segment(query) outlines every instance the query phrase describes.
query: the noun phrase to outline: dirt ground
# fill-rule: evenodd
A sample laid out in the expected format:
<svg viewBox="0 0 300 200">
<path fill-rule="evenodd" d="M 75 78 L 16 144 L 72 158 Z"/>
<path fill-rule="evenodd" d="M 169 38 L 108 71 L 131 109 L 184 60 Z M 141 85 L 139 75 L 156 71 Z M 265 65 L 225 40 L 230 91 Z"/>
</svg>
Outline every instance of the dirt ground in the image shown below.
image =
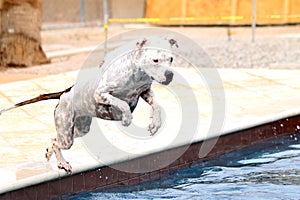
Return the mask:
<svg viewBox="0 0 300 200">
<path fill-rule="evenodd" d="M 44 51 L 48 54 L 59 51 L 68 50 L 98 45 L 102 43 L 104 38 L 102 27 L 87 27 L 83 28 L 66 29 L 42 31 L 42 44 Z M 88 52 L 73 55 L 54 58 L 52 59 L 50 64 L 35 66 L 24 68 L 12 68 L 0 67 L 0 84 L 16 81 L 23 80 L 54 74 L 80 69 L 89 54 Z M 248 27 L 237 27 L 229 29 L 225 27 L 174 27 L 168 29 L 184 34 L 198 42 L 205 44 L 208 42 L 215 43 L 215 39 L 228 43 L 232 40 L 237 40 L 242 39 L 251 42 L 251 29 Z M 300 31 L 300 25 L 296 26 L 287 26 L 261 27 L 257 28 L 256 37 L 269 38 L 276 40 L 278 35 L 287 35 L 299 37 Z M 142 27 L 149 27 L 146 25 L 115 25 L 110 27 L 109 32 L 110 37 L 124 31 Z M 228 34 L 230 34 L 230 40 L 228 35 Z"/>
</svg>

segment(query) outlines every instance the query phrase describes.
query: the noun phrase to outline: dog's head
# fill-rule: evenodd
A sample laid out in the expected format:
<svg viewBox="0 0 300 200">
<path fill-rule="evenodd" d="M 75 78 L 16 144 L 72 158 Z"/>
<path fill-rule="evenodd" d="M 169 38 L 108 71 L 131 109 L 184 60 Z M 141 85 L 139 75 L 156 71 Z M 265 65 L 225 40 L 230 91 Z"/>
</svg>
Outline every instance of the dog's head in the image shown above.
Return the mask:
<svg viewBox="0 0 300 200">
<path fill-rule="evenodd" d="M 165 38 L 154 37 L 152 38 L 148 38 L 136 43 L 138 49 L 135 61 L 135 65 L 142 71 L 146 73 L 151 79 L 156 81 L 162 84 L 167 85 L 173 80 L 173 73 L 170 68 L 171 65 L 174 59 L 174 55 L 172 52 L 172 47 L 178 47 L 177 41 L 175 39 Z"/>
</svg>

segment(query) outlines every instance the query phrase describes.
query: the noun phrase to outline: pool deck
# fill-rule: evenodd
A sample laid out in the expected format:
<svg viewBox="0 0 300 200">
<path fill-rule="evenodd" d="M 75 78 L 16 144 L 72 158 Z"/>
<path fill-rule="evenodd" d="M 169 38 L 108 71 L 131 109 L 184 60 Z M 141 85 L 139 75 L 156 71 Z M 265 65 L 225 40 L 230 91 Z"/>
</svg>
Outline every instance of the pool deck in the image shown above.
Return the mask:
<svg viewBox="0 0 300 200">
<path fill-rule="evenodd" d="M 190 142 L 184 139 L 170 147 L 180 146 L 185 143 L 203 141 L 283 119 L 287 120 L 291 117 L 300 115 L 300 70 L 266 69 L 202 69 L 197 76 L 193 68 L 177 68 L 177 73 L 184 77 L 192 87 L 197 100 L 199 121 L 197 131 Z M 22 107 L 5 113 L 0 116 L 0 195 L 0 199 L 13 199 L 12 191 L 49 181 L 69 176 L 62 170 L 57 170 L 55 155 L 48 163 L 44 156 L 45 150 L 50 144 L 50 139 L 56 136 L 53 118 L 53 111 L 57 103 L 56 99 Z M 76 139 L 72 149 L 63 152 L 65 157 L 72 165 L 74 175 L 87 170 L 99 168 L 105 165 L 109 165 L 140 157 L 150 154 L 163 151 L 169 147 L 167 141 L 175 136 L 180 128 L 177 124 L 181 119 L 177 101 L 171 91 L 181 86 L 174 84 L 168 90 L 157 84 L 153 86 L 158 102 L 164 107 L 167 121 L 158 135 L 152 138 L 147 137 L 147 131 L 141 133 L 142 140 L 134 139 L 120 131 L 114 123 L 101 120 L 97 120 L 107 140 L 124 151 L 132 152 L 131 157 L 123 157 L 107 148 L 105 142 L 98 144 L 103 146 L 103 153 L 108 155 L 103 163 L 98 163 L 84 147 L 82 140 Z M 38 95 L 44 93 L 60 91 L 68 87 L 74 83 L 78 75 L 78 71 L 58 74 L 29 80 L 9 83 L 0 85 L 0 107 L 3 108 Z M 134 123 L 145 128 L 149 122 L 148 116 L 149 108 L 146 104 L 140 103 L 134 114 Z M 204 80 L 199 80 L 199 74 L 209 76 L 210 72 L 214 73 L 217 71 L 224 85 L 215 85 L 208 88 Z M 226 115 L 220 131 L 209 132 L 212 116 L 217 113 Z M 215 99 L 216 103 L 225 104 L 225 110 L 213 111 L 212 90 L 224 90 L 225 98 Z M 293 132 L 297 132 L 300 127 L 294 122 Z M 277 129 L 284 128 L 285 124 L 281 123 Z M 64 190 L 60 188 L 60 193 L 55 195 L 62 195 Z M 77 187 L 73 181 L 73 190 Z M 26 190 L 22 190 L 22 195 L 26 194 Z M 38 191 L 34 197 L 38 199 Z"/>
</svg>

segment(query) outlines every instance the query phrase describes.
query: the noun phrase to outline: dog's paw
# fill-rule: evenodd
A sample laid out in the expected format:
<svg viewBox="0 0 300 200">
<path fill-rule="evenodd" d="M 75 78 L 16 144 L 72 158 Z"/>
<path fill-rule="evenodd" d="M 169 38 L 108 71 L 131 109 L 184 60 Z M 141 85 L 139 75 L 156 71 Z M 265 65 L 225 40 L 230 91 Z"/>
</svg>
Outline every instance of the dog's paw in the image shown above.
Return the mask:
<svg viewBox="0 0 300 200">
<path fill-rule="evenodd" d="M 151 123 L 148 128 L 148 132 L 149 131 L 151 136 L 152 136 L 157 132 L 160 127 L 160 125 L 156 125 L 152 123 Z"/>
<path fill-rule="evenodd" d="M 153 120 L 151 124 L 148 126 L 148 130 L 151 134 L 149 135 L 153 136 L 158 130 L 161 126 L 161 121 L 159 120 Z"/>
<path fill-rule="evenodd" d="M 131 123 L 133 117 L 132 116 L 131 112 L 127 112 L 123 114 L 122 119 L 122 125 L 125 126 L 129 126 Z"/>
<path fill-rule="evenodd" d="M 152 118 L 152 123 L 148 126 L 148 130 L 151 134 L 149 135 L 153 136 L 158 130 L 161 126 L 161 119 L 160 110 L 154 110 L 151 115 L 150 118 Z"/>
<path fill-rule="evenodd" d="M 60 169 L 64 169 L 67 173 L 72 173 L 72 169 L 71 165 L 67 162 L 59 162 L 58 165 L 59 170 Z"/>
</svg>

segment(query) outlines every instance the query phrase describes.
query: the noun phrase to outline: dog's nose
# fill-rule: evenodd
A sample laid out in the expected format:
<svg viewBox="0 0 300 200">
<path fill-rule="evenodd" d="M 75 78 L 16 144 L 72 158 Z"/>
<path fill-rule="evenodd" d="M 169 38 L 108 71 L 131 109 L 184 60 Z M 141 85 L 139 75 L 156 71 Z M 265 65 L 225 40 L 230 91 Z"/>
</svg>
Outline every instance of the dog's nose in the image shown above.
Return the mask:
<svg viewBox="0 0 300 200">
<path fill-rule="evenodd" d="M 173 72 L 169 70 L 167 70 L 166 72 L 165 70 L 165 74 L 166 80 L 162 83 L 165 85 L 169 84 L 172 80 L 173 78 Z"/>
<path fill-rule="evenodd" d="M 166 78 L 169 79 L 167 78 L 172 78 L 173 76 L 173 72 L 169 70 L 166 70 L 165 73 Z"/>
</svg>

